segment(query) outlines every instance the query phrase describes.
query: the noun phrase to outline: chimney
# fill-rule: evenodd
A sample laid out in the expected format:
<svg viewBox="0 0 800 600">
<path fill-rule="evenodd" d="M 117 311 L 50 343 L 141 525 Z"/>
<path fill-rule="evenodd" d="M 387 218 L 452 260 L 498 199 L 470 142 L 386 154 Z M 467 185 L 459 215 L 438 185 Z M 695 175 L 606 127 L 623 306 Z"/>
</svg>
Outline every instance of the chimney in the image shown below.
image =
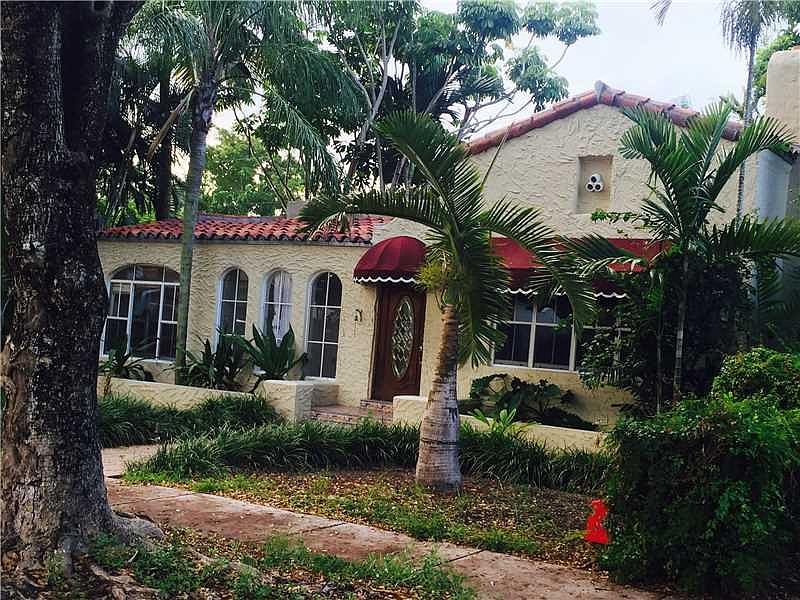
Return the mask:
<svg viewBox="0 0 800 600">
<path fill-rule="evenodd" d="M 800 145 L 800 46 L 796 46 L 790 50 L 775 52 L 769 60 L 767 72 L 766 97 L 766 114 L 783 122 L 790 130 L 794 138 L 794 145 Z"/>
</svg>

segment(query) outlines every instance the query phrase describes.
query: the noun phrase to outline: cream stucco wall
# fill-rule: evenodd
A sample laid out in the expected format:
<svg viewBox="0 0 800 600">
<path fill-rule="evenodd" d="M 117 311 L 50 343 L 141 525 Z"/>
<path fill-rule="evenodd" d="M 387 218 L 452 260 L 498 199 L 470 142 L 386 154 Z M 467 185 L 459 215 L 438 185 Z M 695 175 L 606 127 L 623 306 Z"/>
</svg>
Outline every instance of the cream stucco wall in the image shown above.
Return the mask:
<svg viewBox="0 0 800 600">
<path fill-rule="evenodd" d="M 624 225 L 592 222 L 590 213 L 578 214 L 576 210 L 579 185 L 579 157 L 612 156 L 610 211 L 636 211 L 648 193 L 646 185 L 650 168 L 646 161 L 625 159 L 619 153 L 619 139 L 633 124 L 618 109 L 604 105 L 597 106 L 579 111 L 526 134 L 506 141 L 487 181 L 485 195 L 489 203 L 505 198 L 520 205 L 539 207 L 546 223 L 559 234 L 574 236 L 596 233 L 607 236 L 618 236 L 620 231 L 642 237 L 642 233 Z M 737 182 L 734 176 L 721 194 L 721 203 L 726 213 L 713 215 L 716 223 L 731 220 L 735 214 Z M 755 157 L 748 162 L 745 192 L 746 210 L 753 210 L 755 190 Z M 473 157 L 474 162 L 483 173 L 492 161 L 496 148 L 491 148 Z"/>
<path fill-rule="evenodd" d="M 222 277 L 230 268 L 239 267 L 249 276 L 246 333 L 249 338 L 252 324 L 262 328 L 265 278 L 275 269 L 284 269 L 292 275 L 292 305 L 291 322 L 301 351 L 305 346 L 308 295 L 310 283 L 316 274 L 329 270 L 341 279 L 343 294 L 337 363 L 338 400 L 343 403 L 357 405 L 360 401 L 368 398 L 373 341 L 375 289 L 353 283 L 352 274 L 356 263 L 367 248 L 363 245 L 275 243 L 199 242 L 195 246 L 189 316 L 189 349 L 199 349 L 205 339 L 214 339 L 218 315 L 218 289 Z M 130 263 L 142 263 L 164 265 L 179 271 L 180 246 L 178 242 L 126 241 L 101 240 L 98 245 L 104 272 L 107 281 L 115 269 Z M 160 381 L 172 381 L 174 373 L 163 369 L 168 363 L 148 361 L 148 367 Z"/>
</svg>

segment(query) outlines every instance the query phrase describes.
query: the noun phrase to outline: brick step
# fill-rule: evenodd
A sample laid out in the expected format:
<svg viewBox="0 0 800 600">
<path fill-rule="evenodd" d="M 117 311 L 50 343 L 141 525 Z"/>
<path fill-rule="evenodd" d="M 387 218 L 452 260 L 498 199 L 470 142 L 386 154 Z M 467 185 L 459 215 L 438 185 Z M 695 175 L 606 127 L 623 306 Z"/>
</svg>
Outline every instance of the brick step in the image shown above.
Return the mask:
<svg viewBox="0 0 800 600">
<path fill-rule="evenodd" d="M 339 405 L 327 405 L 313 408 L 310 414 L 310 419 L 326 422 L 345 424 L 354 424 L 362 419 L 367 418 L 380 421 L 387 424 L 391 423 L 391 414 L 388 414 L 367 408 Z"/>
<path fill-rule="evenodd" d="M 393 414 L 393 403 L 373 400 L 362 400 L 360 404 L 361 408 L 373 412 L 373 413 L 387 416 L 391 418 Z"/>
</svg>

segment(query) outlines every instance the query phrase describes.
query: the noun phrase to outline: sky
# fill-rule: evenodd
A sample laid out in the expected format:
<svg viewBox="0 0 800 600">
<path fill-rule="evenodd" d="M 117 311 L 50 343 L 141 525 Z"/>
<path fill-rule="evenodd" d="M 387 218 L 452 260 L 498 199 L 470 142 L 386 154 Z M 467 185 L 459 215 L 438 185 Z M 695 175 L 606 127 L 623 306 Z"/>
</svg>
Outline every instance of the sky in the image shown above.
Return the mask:
<svg viewBox="0 0 800 600">
<path fill-rule="evenodd" d="M 720 3 L 708 1 L 673 2 L 663 27 L 657 24 L 650 0 L 643 1 L 595 2 L 601 35 L 580 40 L 570 48 L 557 70 L 569 83 L 569 94 L 573 95 L 592 89 L 598 79 L 612 87 L 663 101 L 674 101 L 685 96 L 693 108 L 701 108 L 732 91 L 737 97 L 742 97 L 746 74 L 746 59 L 724 45 L 719 19 Z M 422 0 L 422 5 L 430 9 L 453 13 L 456 8 L 457 0 Z M 558 41 L 544 40 L 536 42 L 551 61 L 557 59 L 563 47 Z"/>
</svg>

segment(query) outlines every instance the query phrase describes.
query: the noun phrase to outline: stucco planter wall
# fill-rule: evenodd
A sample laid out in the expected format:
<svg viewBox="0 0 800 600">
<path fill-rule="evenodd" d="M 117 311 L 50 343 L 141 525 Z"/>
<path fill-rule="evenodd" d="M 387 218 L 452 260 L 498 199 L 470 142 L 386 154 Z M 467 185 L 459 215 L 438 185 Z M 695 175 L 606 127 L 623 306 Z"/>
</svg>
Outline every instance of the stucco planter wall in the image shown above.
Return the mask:
<svg viewBox="0 0 800 600">
<path fill-rule="evenodd" d="M 115 378 L 111 378 L 108 392 L 122 395 L 126 395 L 146 400 L 157 405 L 169 405 L 184 409 L 194 406 L 209 398 L 222 395 L 247 397 L 252 395 L 244 392 L 234 392 L 156 382 L 152 382 Z M 98 394 L 103 394 L 106 388 L 107 378 L 100 376 L 98 380 Z"/>
<path fill-rule="evenodd" d="M 544 443 L 553 448 L 568 448 L 595 451 L 599 450 L 605 437 L 605 433 L 543 425 L 534 423 L 523 429 L 523 436 Z M 393 400 L 393 423 L 398 424 L 417 425 L 421 422 L 426 406 L 427 398 L 423 396 L 396 396 Z M 481 430 L 486 429 L 486 425 L 468 415 L 461 415 L 462 422 L 467 422 L 476 429 Z"/>
<path fill-rule="evenodd" d="M 332 382 L 311 380 L 263 380 L 259 386 L 259 391 L 262 395 L 270 400 L 270 404 L 286 419 L 292 421 L 299 421 L 309 418 L 312 408 L 318 406 L 336 404 L 338 395 L 338 385 Z"/>
</svg>

